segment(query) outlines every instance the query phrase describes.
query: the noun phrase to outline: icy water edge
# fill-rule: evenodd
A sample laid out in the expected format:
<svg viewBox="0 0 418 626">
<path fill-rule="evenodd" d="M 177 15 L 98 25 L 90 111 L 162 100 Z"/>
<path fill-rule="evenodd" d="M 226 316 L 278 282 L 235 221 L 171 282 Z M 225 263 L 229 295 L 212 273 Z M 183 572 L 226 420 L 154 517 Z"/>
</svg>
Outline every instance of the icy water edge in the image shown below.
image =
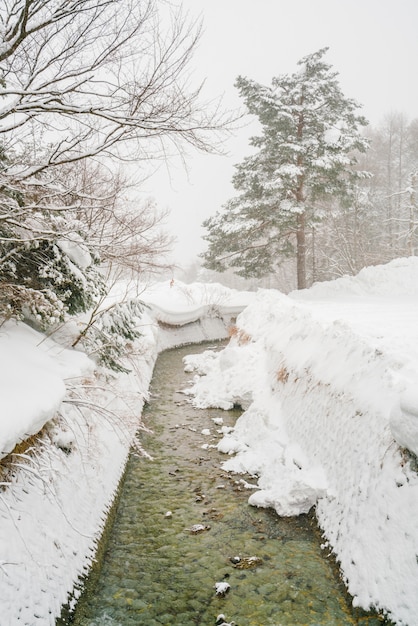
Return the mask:
<svg viewBox="0 0 418 626">
<path fill-rule="evenodd" d="M 304 514 L 296 518 L 280 518 L 274 511 L 250 507 L 247 502 L 249 493 L 242 481 L 252 478 L 227 474 L 219 467 L 224 457 L 214 448 L 202 448 L 203 444 L 215 445 L 221 436 L 213 419 L 222 418 L 224 425 L 233 426 L 240 411 L 196 410 L 179 390 L 188 386 L 190 375 L 183 372 L 182 356 L 208 349 L 208 344 L 167 351 L 160 355 L 157 361 L 151 386 L 151 399 L 144 411 L 144 421 L 154 434 L 140 435 L 144 447 L 153 457 L 153 462 L 131 453 L 114 511 L 104 534 L 97 562 L 86 582 L 74 615 L 58 620 L 57 624 L 72 624 L 76 626 L 209 626 L 231 621 L 237 626 L 285 626 L 289 625 L 330 626 L 353 624 L 376 626 L 384 623 L 380 618 L 353 609 L 332 560 L 320 548 L 321 538 L 313 516 Z M 230 585 L 225 595 L 216 594 L 215 584 L 221 582 Z M 203 429 L 210 429 L 210 435 L 201 434 Z"/>
</svg>

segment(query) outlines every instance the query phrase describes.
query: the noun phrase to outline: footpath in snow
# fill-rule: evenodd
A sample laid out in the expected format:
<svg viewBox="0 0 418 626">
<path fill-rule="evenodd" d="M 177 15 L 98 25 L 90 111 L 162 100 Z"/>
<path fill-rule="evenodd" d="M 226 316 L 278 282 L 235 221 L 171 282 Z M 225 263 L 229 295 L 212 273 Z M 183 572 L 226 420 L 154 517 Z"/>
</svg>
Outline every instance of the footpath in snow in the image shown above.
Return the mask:
<svg viewBox="0 0 418 626">
<path fill-rule="evenodd" d="M 334 550 L 355 605 L 384 611 L 397 624 L 418 626 L 418 483 L 416 455 L 418 448 L 418 258 L 409 258 L 362 270 L 356 278 L 346 277 L 286 296 L 274 291 L 259 292 L 256 298 L 238 318 L 235 336 L 218 356 L 188 357 L 186 367 L 200 371 L 189 391 L 196 406 L 216 406 L 227 408 L 239 402 L 247 409 L 232 432 L 226 433 L 218 448 L 231 457 L 224 463 L 225 469 L 257 475 L 259 488 L 248 500 L 253 505 L 274 507 L 280 515 L 293 515 L 307 511 L 315 504 L 319 523 L 324 533 L 324 549 Z"/>
</svg>

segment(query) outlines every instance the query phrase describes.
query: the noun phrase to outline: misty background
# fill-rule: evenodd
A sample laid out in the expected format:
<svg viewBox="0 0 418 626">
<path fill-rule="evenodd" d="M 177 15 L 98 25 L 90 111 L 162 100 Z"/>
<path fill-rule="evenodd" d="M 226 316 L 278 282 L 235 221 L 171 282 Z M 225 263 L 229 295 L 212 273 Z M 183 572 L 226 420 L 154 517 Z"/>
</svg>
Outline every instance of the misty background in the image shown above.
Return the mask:
<svg viewBox="0 0 418 626">
<path fill-rule="evenodd" d="M 234 85 L 237 76 L 242 75 L 269 86 L 273 76 L 295 72 L 299 59 L 325 46 L 330 47 L 325 59 L 339 74 L 339 82 L 345 95 L 356 100 L 371 126 L 377 126 L 393 113 L 402 113 L 409 122 L 417 116 L 418 88 L 414 68 L 418 53 L 416 26 L 418 19 L 418 5 L 412 0 L 301 0 L 296 3 L 291 0 L 265 0 L 255 3 L 251 0 L 184 0 L 180 3 L 189 17 L 203 23 L 201 40 L 191 62 L 193 84 L 203 83 L 202 100 L 213 101 L 222 96 L 222 108 L 244 112 L 243 104 Z M 145 181 L 142 187 L 143 192 L 154 197 L 158 205 L 171 211 L 166 226 L 176 239 L 172 255 L 173 261 L 183 267 L 191 265 L 204 248 L 202 221 L 217 211 L 230 198 L 236 194 L 231 182 L 235 165 L 251 152 L 248 142 L 249 137 L 258 132 L 256 122 L 249 116 L 244 116 L 233 133 L 225 137 L 222 147 L 224 155 L 211 155 L 190 151 L 185 162 L 174 155 L 160 165 L 152 177 Z"/>
</svg>

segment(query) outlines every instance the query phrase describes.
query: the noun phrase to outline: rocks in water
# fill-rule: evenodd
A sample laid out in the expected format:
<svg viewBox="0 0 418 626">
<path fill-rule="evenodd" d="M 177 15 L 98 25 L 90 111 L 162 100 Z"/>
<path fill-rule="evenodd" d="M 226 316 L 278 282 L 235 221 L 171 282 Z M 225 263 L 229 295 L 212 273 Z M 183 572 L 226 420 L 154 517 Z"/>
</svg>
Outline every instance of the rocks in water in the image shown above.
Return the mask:
<svg viewBox="0 0 418 626">
<path fill-rule="evenodd" d="M 207 517 L 208 519 L 213 520 L 219 520 L 223 518 L 224 514 L 219 511 L 216 508 L 212 508 L 208 510 L 203 512 L 202 515 Z"/>
<path fill-rule="evenodd" d="M 224 614 L 219 614 L 216 619 L 216 626 L 235 626 L 235 622 L 226 622 L 226 618 Z"/>
<path fill-rule="evenodd" d="M 256 556 L 245 557 L 235 556 L 230 558 L 230 561 L 236 569 L 251 569 L 260 566 L 263 562 L 261 558 Z"/>
<path fill-rule="evenodd" d="M 223 597 L 224 596 L 229 592 L 230 588 L 230 587 L 229 583 L 225 582 L 216 582 L 215 585 L 216 595 Z"/>
<path fill-rule="evenodd" d="M 205 531 L 207 531 L 211 529 L 210 525 L 206 524 L 195 524 L 190 527 L 191 528 L 186 528 L 185 531 L 190 533 L 191 534 L 199 534 Z"/>
</svg>

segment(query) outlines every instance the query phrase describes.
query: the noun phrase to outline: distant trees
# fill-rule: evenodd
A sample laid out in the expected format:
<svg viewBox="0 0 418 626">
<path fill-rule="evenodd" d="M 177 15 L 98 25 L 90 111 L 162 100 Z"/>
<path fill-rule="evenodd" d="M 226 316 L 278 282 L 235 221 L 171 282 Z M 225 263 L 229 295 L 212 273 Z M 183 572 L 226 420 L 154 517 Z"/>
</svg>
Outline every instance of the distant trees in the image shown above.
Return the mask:
<svg viewBox="0 0 418 626">
<path fill-rule="evenodd" d="M 157 0 L 3 0 L 0 10 L 0 317 L 27 317 L 44 327 L 64 317 L 91 308 L 102 297 L 105 288 L 102 267 L 113 272 L 149 268 L 157 262 L 157 254 L 167 249 L 170 240 L 158 230 L 161 216 L 151 201 L 136 202 L 114 163 L 115 159 L 141 162 L 155 158 L 166 158 L 172 147 L 180 151 L 185 143 L 202 150 L 210 149 L 209 133 L 224 126 L 217 114 L 199 104 L 199 89 L 190 88 L 187 67 L 199 36 L 199 26 L 187 23 L 181 11 L 165 6 L 164 17 L 159 14 Z"/>
<path fill-rule="evenodd" d="M 410 255 L 416 253 L 417 243 L 417 213 L 416 200 L 418 164 L 418 118 L 409 122 L 402 113 L 391 113 L 384 119 L 382 123 L 371 131 L 372 148 L 368 157 L 368 166 L 373 174 L 373 186 L 369 188 L 371 200 L 375 209 L 379 210 L 382 227 L 378 235 L 379 246 L 388 259 L 396 255 Z"/>
<path fill-rule="evenodd" d="M 316 231 L 331 211 L 333 202 L 337 199 L 347 206 L 354 207 L 359 201 L 357 185 L 367 174 L 356 168 L 356 153 L 365 152 L 369 142 L 359 132 L 368 122 L 356 113 L 357 104 L 343 95 L 337 79 L 337 73 L 323 60 L 327 47 L 306 57 L 299 62 L 300 69 L 293 74 L 273 78 L 271 87 L 266 87 L 246 78 L 239 77 L 236 84 L 251 114 L 257 116 L 261 126 L 262 134 L 250 140 L 256 151 L 237 166 L 233 180 L 234 186 L 240 194 L 228 202 L 222 210 L 203 224 L 209 231 L 205 238 L 209 245 L 204 257 L 206 267 L 219 271 L 233 266 L 239 275 L 246 277 L 261 277 L 273 272 L 283 258 L 296 257 L 298 289 L 307 286 L 307 260 L 314 249 Z"/>
<path fill-rule="evenodd" d="M 403 114 L 392 112 L 380 124 L 366 129 L 366 135 L 370 143 L 370 148 L 359 160 L 359 167 L 369 171 L 371 176 L 358 182 L 353 200 L 348 204 L 343 204 L 333 201 L 332 208 L 326 220 L 316 232 L 315 243 L 315 280 L 331 279 L 346 274 L 355 274 L 364 266 L 387 262 L 396 257 L 415 255 L 418 250 L 418 209 L 417 205 L 418 179 L 418 120 L 408 121 Z"/>
</svg>

